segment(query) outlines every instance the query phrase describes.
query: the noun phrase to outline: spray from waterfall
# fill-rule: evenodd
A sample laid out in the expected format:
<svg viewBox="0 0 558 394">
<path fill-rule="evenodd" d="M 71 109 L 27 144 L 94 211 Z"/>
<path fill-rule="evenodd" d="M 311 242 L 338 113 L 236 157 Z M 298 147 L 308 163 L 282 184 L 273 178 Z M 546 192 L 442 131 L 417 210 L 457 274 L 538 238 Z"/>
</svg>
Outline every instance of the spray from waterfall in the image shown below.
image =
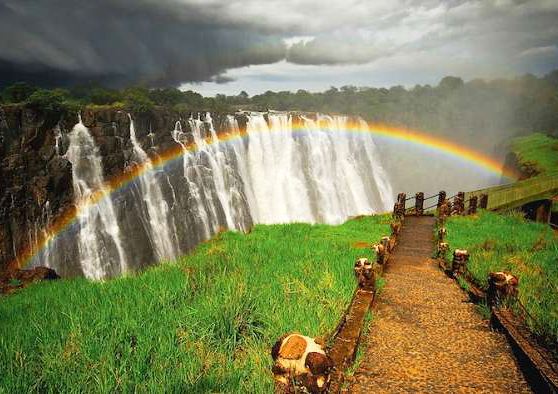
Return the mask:
<svg viewBox="0 0 558 394">
<path fill-rule="evenodd" d="M 101 279 L 111 275 L 120 275 L 128 269 L 128 264 L 122 241 L 122 235 L 116 219 L 116 213 L 110 198 L 106 198 L 79 211 L 78 218 L 79 230 L 77 238 L 81 268 L 85 277 L 96 279 Z M 83 124 L 80 117 L 69 136 L 69 146 L 65 157 L 72 165 L 72 176 L 74 192 L 76 203 L 86 205 L 89 198 L 98 190 L 104 188 L 104 181 L 101 157 L 98 149 L 89 131 Z"/>
</svg>

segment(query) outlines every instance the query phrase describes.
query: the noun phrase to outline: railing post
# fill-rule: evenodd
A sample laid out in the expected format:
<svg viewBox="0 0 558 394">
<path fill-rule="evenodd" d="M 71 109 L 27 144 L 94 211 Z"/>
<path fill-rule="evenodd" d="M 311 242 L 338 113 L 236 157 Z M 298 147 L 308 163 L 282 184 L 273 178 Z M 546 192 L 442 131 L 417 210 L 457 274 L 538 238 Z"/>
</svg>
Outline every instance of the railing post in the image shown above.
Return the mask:
<svg viewBox="0 0 558 394">
<path fill-rule="evenodd" d="M 424 209 L 424 193 L 422 192 L 418 192 L 415 196 L 415 212 L 416 216 L 420 216 L 423 215 Z"/>
<path fill-rule="evenodd" d="M 399 221 L 395 221 L 390 224 L 391 230 L 391 235 L 395 237 L 396 237 L 399 235 L 401 228 L 401 222 Z"/>
<path fill-rule="evenodd" d="M 467 262 L 469 258 L 469 254 L 467 250 L 455 249 L 453 254 L 452 267 L 452 273 L 454 277 L 461 275 L 465 272 Z"/>
<path fill-rule="evenodd" d="M 487 194 L 483 194 L 480 196 L 480 200 L 479 205 L 481 209 L 487 209 L 488 203 L 488 196 Z"/>
<path fill-rule="evenodd" d="M 446 234 L 447 236 L 447 231 L 445 227 L 440 227 L 438 230 L 438 241 L 441 242 L 445 242 Z"/>
<path fill-rule="evenodd" d="M 451 204 L 449 200 L 444 200 L 440 206 L 438 210 L 438 224 L 443 227 L 446 217 L 451 214 L 451 208 L 450 204 Z"/>
<path fill-rule="evenodd" d="M 358 288 L 364 290 L 371 291 L 375 291 L 376 273 L 372 263 L 366 258 L 360 258 L 355 261 L 354 270 L 355 276 L 357 280 Z"/>
<path fill-rule="evenodd" d="M 394 209 L 393 216 L 398 219 L 402 219 L 405 215 L 406 195 L 405 193 L 399 193 L 397 197 L 397 201 L 394 205 Z"/>
<path fill-rule="evenodd" d="M 464 211 L 464 197 L 465 193 L 463 192 L 458 192 L 456 196 L 452 205 L 452 214 L 458 215 L 462 215 Z"/>
<path fill-rule="evenodd" d="M 442 258 L 444 261 L 447 252 L 449 249 L 449 245 L 445 240 L 447 233 L 447 231 L 445 227 L 444 228 L 442 223 L 441 226 L 438 230 L 437 256 L 437 258 Z M 446 269 L 445 266 L 445 261 L 444 264 L 444 270 Z"/>
<path fill-rule="evenodd" d="M 477 206 L 478 198 L 477 196 L 472 196 L 469 201 L 469 205 L 468 212 L 469 215 L 476 214 L 477 210 Z"/>
<path fill-rule="evenodd" d="M 447 242 L 439 241 L 437 247 L 437 258 L 441 258 L 445 260 L 445 258 L 446 254 L 449 249 L 449 245 Z"/>
<path fill-rule="evenodd" d="M 378 244 L 371 245 L 377 257 L 377 260 L 376 260 L 379 265 L 382 266 L 386 263 L 387 259 L 386 251 L 387 253 L 387 251 L 383 244 L 381 242 Z"/>
<path fill-rule="evenodd" d="M 487 301 L 489 306 L 492 307 L 496 306 L 510 298 L 517 296 L 519 279 L 509 272 L 490 272 L 488 279 L 488 284 Z"/>
<path fill-rule="evenodd" d="M 440 209 L 446 198 L 446 192 L 444 191 L 440 191 L 438 195 L 437 208 L 438 209 Z"/>
<path fill-rule="evenodd" d="M 384 248 L 385 252 L 390 253 L 391 253 L 390 241 L 390 237 L 388 236 L 383 236 L 380 242 L 381 244 Z"/>
</svg>

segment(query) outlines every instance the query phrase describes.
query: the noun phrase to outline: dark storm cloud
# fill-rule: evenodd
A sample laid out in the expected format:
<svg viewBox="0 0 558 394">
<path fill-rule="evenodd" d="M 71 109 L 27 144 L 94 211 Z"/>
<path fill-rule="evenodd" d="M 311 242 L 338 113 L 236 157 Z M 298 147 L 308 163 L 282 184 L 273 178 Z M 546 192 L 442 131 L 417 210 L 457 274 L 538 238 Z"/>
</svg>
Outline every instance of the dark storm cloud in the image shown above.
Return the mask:
<svg viewBox="0 0 558 394">
<path fill-rule="evenodd" d="M 231 69 L 251 65 L 263 65 L 285 60 L 290 64 L 331 66 L 344 65 L 381 66 L 406 78 L 408 74 L 421 75 L 427 71 L 434 75 L 456 74 L 466 77 L 504 75 L 531 71 L 541 73 L 558 66 L 558 30 L 555 22 L 558 18 L 558 2 L 551 0 L 518 1 L 510 0 L 399 0 L 376 2 L 366 0 L 162 0 L 0 0 L 0 85 L 22 79 L 45 85 L 82 83 L 89 80 L 115 86 L 141 82 L 154 86 L 205 81 L 221 84 L 231 82 Z M 274 65 L 276 71 L 284 68 L 285 62 Z"/>
<path fill-rule="evenodd" d="M 214 25 L 209 18 L 203 19 L 195 6 L 175 3 L 174 8 L 181 11 L 173 13 L 169 3 L 152 3 L 130 0 L 110 1 L 106 0 L 94 1 L 57 0 L 53 1 L 1 0 L 0 5 L 0 35 L 2 42 L 0 49 L 0 85 L 23 79 L 44 85 L 56 85 L 88 80 L 114 85 L 143 82 L 153 85 L 170 85 L 185 81 L 223 80 L 227 77 L 216 77 L 228 69 L 253 64 L 271 63 L 284 58 L 285 49 L 282 40 L 277 36 L 249 32 L 232 24 Z"/>
</svg>

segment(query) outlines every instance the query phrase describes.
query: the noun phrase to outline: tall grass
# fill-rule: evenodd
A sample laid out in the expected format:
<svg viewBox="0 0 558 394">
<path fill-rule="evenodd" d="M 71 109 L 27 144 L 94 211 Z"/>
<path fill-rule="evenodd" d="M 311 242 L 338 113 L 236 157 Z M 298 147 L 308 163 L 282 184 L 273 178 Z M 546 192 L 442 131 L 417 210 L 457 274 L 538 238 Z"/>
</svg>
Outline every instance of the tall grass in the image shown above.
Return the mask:
<svg viewBox="0 0 558 394">
<path fill-rule="evenodd" d="M 511 147 L 518 160 L 520 167 L 527 173 L 534 173 L 534 175 L 543 174 L 558 171 L 558 139 L 539 133 L 534 133 L 527 136 L 515 138 L 512 142 Z"/>
<path fill-rule="evenodd" d="M 483 211 L 479 215 L 450 218 L 447 223 L 448 241 L 452 249 L 459 248 L 467 249 L 470 253 L 469 270 L 477 283 L 486 287 L 489 272 L 508 271 L 519 277 L 519 299 L 537 322 L 528 321 L 532 329 L 555 345 L 558 341 L 558 236 L 546 225 L 527 221 L 518 213 L 499 214 Z"/>
<path fill-rule="evenodd" d="M 298 331 L 311 336 L 326 335 L 333 330 L 351 298 L 355 286 L 352 274 L 352 263 L 357 256 L 371 256 L 370 249 L 357 249 L 358 242 L 376 241 L 389 230 L 387 217 L 364 217 L 336 226 L 298 224 L 258 226 L 248 235 L 232 232 L 223 233 L 176 262 L 161 265 L 134 276 L 119 278 L 101 283 L 77 279 L 38 284 L 0 299 L 0 392 L 206 392 L 272 392 L 270 349 L 274 341 L 285 332 Z"/>
</svg>

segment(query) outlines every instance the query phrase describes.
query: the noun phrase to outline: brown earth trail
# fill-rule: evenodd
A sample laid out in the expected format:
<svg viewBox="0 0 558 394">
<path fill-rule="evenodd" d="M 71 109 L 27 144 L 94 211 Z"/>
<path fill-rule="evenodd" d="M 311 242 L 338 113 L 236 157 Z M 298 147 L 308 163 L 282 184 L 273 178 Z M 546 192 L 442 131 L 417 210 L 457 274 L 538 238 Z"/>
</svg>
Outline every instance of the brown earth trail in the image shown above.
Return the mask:
<svg viewBox="0 0 558 394">
<path fill-rule="evenodd" d="M 488 324 L 479 314 L 464 292 L 438 269 L 436 262 L 432 260 L 434 217 L 406 217 L 397 248 L 391 256 L 389 267 L 385 274 L 387 282 L 379 298 L 374 322 L 367 340 L 361 344 L 364 354 L 349 391 L 353 393 L 383 393 L 406 392 L 454 393 L 488 392 L 493 393 L 530 393 L 530 388 L 519 368 L 505 337 L 501 334 L 491 331 Z"/>
</svg>

